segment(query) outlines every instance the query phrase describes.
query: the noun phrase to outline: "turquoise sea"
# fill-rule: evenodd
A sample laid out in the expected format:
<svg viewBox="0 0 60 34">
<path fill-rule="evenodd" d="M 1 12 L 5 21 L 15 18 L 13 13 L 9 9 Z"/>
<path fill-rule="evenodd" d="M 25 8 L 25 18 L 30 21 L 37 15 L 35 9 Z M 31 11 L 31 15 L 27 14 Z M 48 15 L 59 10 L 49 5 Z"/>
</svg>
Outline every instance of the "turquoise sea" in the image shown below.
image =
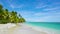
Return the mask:
<svg viewBox="0 0 60 34">
<path fill-rule="evenodd" d="M 26 24 L 29 24 L 40 27 L 40 26 L 53 29 L 60 30 L 60 22 L 26 22 Z"/>
</svg>

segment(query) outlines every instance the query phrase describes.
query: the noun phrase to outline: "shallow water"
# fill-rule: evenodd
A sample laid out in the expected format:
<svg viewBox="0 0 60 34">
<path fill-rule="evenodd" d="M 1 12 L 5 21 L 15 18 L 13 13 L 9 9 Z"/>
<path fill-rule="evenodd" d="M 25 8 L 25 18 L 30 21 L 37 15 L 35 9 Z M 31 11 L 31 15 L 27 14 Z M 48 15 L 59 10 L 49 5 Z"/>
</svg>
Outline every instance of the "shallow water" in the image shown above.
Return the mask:
<svg viewBox="0 0 60 34">
<path fill-rule="evenodd" d="M 33 28 L 34 29 L 36 30 L 45 32 L 49 34 L 60 34 L 60 23 L 58 22 L 26 22 L 25 24 L 31 25 Z"/>
<path fill-rule="evenodd" d="M 43 27 L 49 28 L 53 29 L 60 30 L 60 23 L 58 22 L 28 22 L 25 24 L 29 24 L 40 27 L 40 26 Z"/>
</svg>

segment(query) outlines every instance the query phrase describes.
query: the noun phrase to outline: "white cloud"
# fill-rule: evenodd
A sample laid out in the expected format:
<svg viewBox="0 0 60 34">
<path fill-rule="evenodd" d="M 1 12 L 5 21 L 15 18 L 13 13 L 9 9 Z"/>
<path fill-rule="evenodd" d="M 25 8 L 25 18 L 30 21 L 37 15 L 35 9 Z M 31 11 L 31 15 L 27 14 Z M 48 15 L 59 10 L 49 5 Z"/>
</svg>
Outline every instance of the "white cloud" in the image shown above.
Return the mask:
<svg viewBox="0 0 60 34">
<path fill-rule="evenodd" d="M 43 16 L 45 17 L 35 18 L 28 18 L 27 21 L 38 22 L 60 22 L 60 16 Z"/>
<path fill-rule="evenodd" d="M 35 8 L 43 8 L 47 6 L 45 5 L 43 6 L 38 6 Z"/>
<path fill-rule="evenodd" d="M 59 22 L 60 21 L 60 13 L 59 12 L 56 13 L 56 12 L 55 13 L 47 12 L 47 13 L 42 13 L 40 12 L 40 13 L 36 13 L 34 14 L 34 17 L 29 17 L 29 18 L 26 18 L 27 21 L 34 21 L 34 22 Z M 41 15 L 40 15 L 41 14 Z M 43 16 L 42 15 L 43 15 Z M 45 15 L 45 16 L 44 16 Z M 42 17 L 41 17 L 42 16 Z"/>
<path fill-rule="evenodd" d="M 19 13 L 23 15 L 22 16 L 27 20 L 25 21 L 37 22 L 59 22 L 60 20 L 60 12 L 45 12 L 47 13 L 39 12 L 37 13 L 29 11 L 30 12 L 26 11 L 23 11 Z"/>
<path fill-rule="evenodd" d="M 14 9 L 15 8 L 22 8 L 24 5 L 23 4 L 21 5 L 16 6 L 16 5 L 11 4 L 10 7 Z"/>
<path fill-rule="evenodd" d="M 24 4 L 17 4 L 17 2 L 13 2 L 13 0 L 9 0 L 5 1 L 10 5 L 10 7 L 14 9 L 15 8 L 20 8 L 24 7 Z"/>
<path fill-rule="evenodd" d="M 50 16 L 44 16 L 46 17 L 34 18 L 36 17 L 32 18 L 28 18 L 26 19 L 27 21 L 36 22 L 43 22 L 47 21 Z"/>
<path fill-rule="evenodd" d="M 45 11 L 50 10 L 55 10 L 60 9 L 60 7 L 56 7 L 52 8 L 46 8 L 44 9 Z"/>
<path fill-rule="evenodd" d="M 31 11 L 19 11 L 21 12 L 17 12 L 19 13 L 25 18 L 27 18 L 32 17 L 35 12 Z"/>
<path fill-rule="evenodd" d="M 49 11 L 51 12 L 38 12 L 33 15 L 38 16 L 47 16 L 56 15 L 60 15 L 60 12 L 55 12 Z"/>
<path fill-rule="evenodd" d="M 33 14 L 36 16 L 41 16 L 48 15 L 50 13 L 45 13 L 40 12 Z"/>
<path fill-rule="evenodd" d="M 47 6 L 48 5 L 46 5 L 43 3 L 39 3 L 38 6 L 37 4 L 35 8 L 37 9 L 38 8 L 43 8 Z"/>
<path fill-rule="evenodd" d="M 26 15 L 36 13 L 32 11 L 21 11 L 18 13 L 25 14 L 23 15 L 27 14 Z"/>
<path fill-rule="evenodd" d="M 31 11 L 20 11 L 22 12 L 18 12 L 27 20 L 25 21 L 29 21 L 40 22 L 59 22 L 60 20 L 60 12 L 38 12 L 38 13 Z"/>
<path fill-rule="evenodd" d="M 60 12 L 55 11 L 57 12 L 53 11 L 43 12 L 38 12 L 38 13 L 31 11 L 21 11 L 20 14 L 22 14 L 23 17 L 28 21 L 41 22 L 59 22 L 60 20 Z M 48 8 L 44 11 L 49 10 L 55 10 L 60 8 L 58 7 L 54 7 L 56 8 Z M 41 6 L 40 8 L 42 8 Z M 45 5 L 45 7 L 46 7 L 46 6 Z"/>
</svg>

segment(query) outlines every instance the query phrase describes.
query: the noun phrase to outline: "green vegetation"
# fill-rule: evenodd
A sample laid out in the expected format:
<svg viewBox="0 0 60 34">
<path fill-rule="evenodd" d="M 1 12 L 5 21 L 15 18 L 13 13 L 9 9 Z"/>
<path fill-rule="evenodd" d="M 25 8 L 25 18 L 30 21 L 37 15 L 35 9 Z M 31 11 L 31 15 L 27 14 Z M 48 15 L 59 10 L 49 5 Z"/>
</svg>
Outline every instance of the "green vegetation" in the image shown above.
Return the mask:
<svg viewBox="0 0 60 34">
<path fill-rule="evenodd" d="M 20 14 L 18 15 L 17 16 L 17 12 L 13 11 L 8 11 L 8 9 L 3 9 L 3 7 L 4 6 L 0 5 L 0 24 L 12 23 L 21 23 L 25 22 L 25 20 Z"/>
</svg>

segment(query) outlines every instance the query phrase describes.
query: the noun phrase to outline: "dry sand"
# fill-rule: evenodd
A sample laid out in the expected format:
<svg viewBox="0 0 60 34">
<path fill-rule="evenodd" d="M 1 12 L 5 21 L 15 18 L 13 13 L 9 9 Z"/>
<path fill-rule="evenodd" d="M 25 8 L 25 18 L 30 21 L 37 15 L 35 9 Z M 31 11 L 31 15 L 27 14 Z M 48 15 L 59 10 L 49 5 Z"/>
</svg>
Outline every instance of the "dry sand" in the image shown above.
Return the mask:
<svg viewBox="0 0 60 34">
<path fill-rule="evenodd" d="M 17 25 L 16 27 L 15 25 L 12 24 L 12 25 L 10 24 L 10 25 L 9 24 L 8 25 L 4 25 L 4 26 L 3 25 L 0 25 L 1 27 L 0 27 L 0 34 L 48 34 L 44 32 L 36 31 L 36 30 L 32 29 L 32 27 L 29 27 L 25 25 Z M 8 26 L 9 25 L 9 26 Z M 13 26 L 12 25 L 13 25 Z"/>
<path fill-rule="evenodd" d="M 17 24 L 12 24 L 8 23 L 10 24 L 0 24 L 0 34 L 60 34 L 60 30 L 56 30 L 45 28 L 40 27 L 40 28 L 35 27 L 30 25 L 25 24 L 21 24 L 15 25 Z"/>
</svg>

